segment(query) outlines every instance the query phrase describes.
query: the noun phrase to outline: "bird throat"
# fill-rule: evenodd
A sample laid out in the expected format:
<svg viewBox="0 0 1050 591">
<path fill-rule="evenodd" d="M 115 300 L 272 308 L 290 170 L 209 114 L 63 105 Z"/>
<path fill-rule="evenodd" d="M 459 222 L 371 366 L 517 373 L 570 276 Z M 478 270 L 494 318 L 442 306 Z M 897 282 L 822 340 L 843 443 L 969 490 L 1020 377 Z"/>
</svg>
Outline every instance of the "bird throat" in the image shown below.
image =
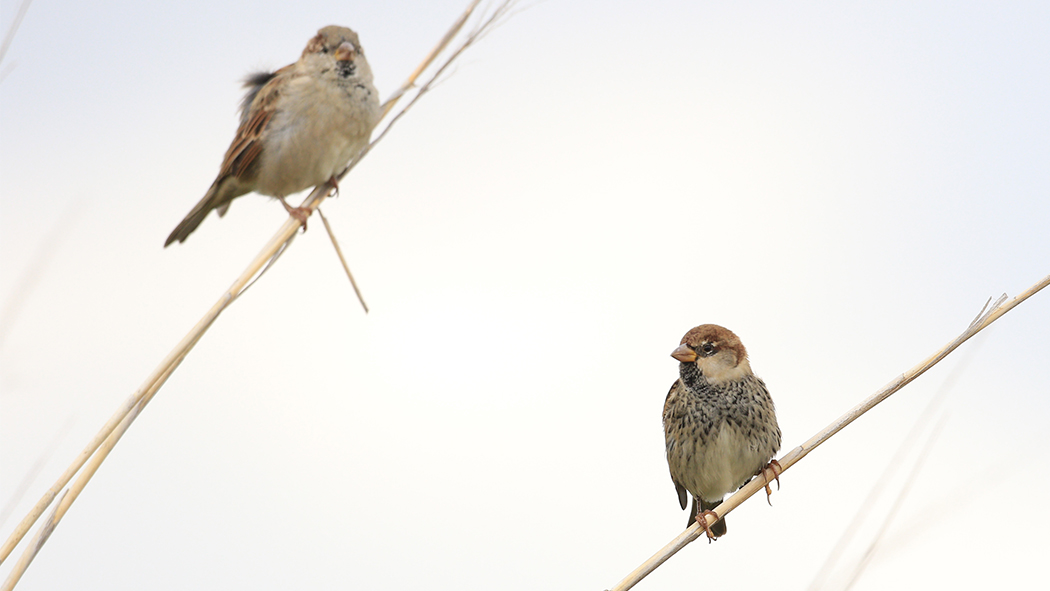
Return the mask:
<svg viewBox="0 0 1050 591">
<path fill-rule="evenodd" d="M 349 61 L 341 61 L 337 63 L 337 70 L 339 75 L 343 78 L 349 78 L 355 75 L 356 71 L 356 66 L 353 62 Z"/>
<path fill-rule="evenodd" d="M 684 384 L 692 390 L 697 391 L 710 387 L 710 385 L 704 377 L 698 366 L 694 363 L 680 363 L 680 376 Z"/>
</svg>

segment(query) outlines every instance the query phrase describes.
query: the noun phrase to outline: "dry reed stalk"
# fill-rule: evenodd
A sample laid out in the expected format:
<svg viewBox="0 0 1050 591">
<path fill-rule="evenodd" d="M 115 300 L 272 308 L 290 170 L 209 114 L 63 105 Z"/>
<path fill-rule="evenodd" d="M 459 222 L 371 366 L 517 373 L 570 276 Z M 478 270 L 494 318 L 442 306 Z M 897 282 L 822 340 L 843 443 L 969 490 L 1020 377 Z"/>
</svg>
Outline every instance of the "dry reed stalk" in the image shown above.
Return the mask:
<svg viewBox="0 0 1050 591">
<path fill-rule="evenodd" d="M 302 223 L 290 216 L 246 269 L 208 312 L 168 355 L 136 392 L 127 399 L 53 486 L 49 489 L 12 533 L 0 550 L 1 565 L 36 521 L 58 495 L 62 488 L 87 464 L 85 469 L 46 521 L 38 530 L 33 540 L 0 587 L 0 591 L 8 591 L 13 588 L 67 510 L 113 447 L 144 407 L 226 307 L 238 297 L 260 271 L 294 236 Z M 394 117 L 380 135 L 367 146 L 336 178 L 341 179 L 384 137 L 391 127 L 420 97 L 463 51 L 499 22 L 515 0 L 505 0 L 495 10 L 493 16 L 481 22 L 423 86 L 410 103 Z M 396 93 L 384 105 L 384 117 L 398 99 L 414 86 L 416 81 L 461 29 L 481 0 L 472 0 L 465 12 Z M 327 183 L 315 188 L 301 205 L 314 211 L 333 188 Z"/>
<path fill-rule="evenodd" d="M 510 8 L 515 4 L 515 0 L 505 0 L 493 10 L 491 14 L 482 17 L 475 28 L 445 62 L 418 91 L 411 101 L 392 120 L 373 142 L 362 151 L 336 178 L 341 179 L 371 150 L 372 146 L 379 142 L 396 122 L 424 95 L 433 88 L 434 84 L 444 72 L 462 52 L 475 43 L 511 14 Z M 419 76 L 458 33 L 481 0 L 474 0 L 438 44 L 410 76 L 407 82 L 400 87 L 382 106 L 381 117 L 385 117 L 397 102 L 403 96 L 414 86 L 414 82 Z M 368 313 L 368 308 L 345 259 L 331 227 L 322 212 L 317 208 L 337 255 L 365 312 Z"/>
<path fill-rule="evenodd" d="M 939 409 L 965 368 L 986 339 L 986 333 L 977 339 L 973 345 L 963 353 L 957 365 L 948 376 L 914 423 L 911 429 L 887 464 L 882 474 L 868 494 L 834 546 L 808 587 L 806 591 L 818 591 L 822 589 L 826 580 L 870 512 L 874 508 L 884 489 L 899 469 L 904 465 L 906 456 L 915 448 L 915 442 Z"/>
<path fill-rule="evenodd" d="M 922 362 L 902 374 L 830 424 L 803 444 L 793 449 L 778 460 L 783 473 L 789 468 L 848 425 L 912 381 L 943 359 L 963 343 L 1019 304 L 1050 284 L 1049 275 L 1005 304 L 1005 294 L 988 309 L 988 304 L 962 334 Z M 694 523 L 608 591 L 627 591 L 684 547 L 701 536 L 703 532 L 699 525 Z M 764 479 L 756 477 L 713 510 L 719 518 L 705 517 L 710 525 L 736 508 L 766 485 Z"/>
<path fill-rule="evenodd" d="M 2 587 L 4 591 L 13 589 L 69 508 L 122 436 L 185 356 L 184 355 L 166 371 L 154 385 L 123 418 L 91 458 L 72 486 L 63 493 L 53 511 L 39 528 L 25 551 L 20 557 Z"/>
<path fill-rule="evenodd" d="M 0 63 L 2 63 L 18 29 L 27 12 L 32 0 L 23 0 L 22 4 L 20 5 L 10 26 L 2 41 L 0 41 Z"/>
<path fill-rule="evenodd" d="M 22 481 L 15 489 L 11 496 L 0 510 L 0 526 L 6 523 L 7 519 L 14 511 L 15 507 L 29 490 L 36 479 L 50 460 L 62 439 L 68 434 L 75 422 L 75 417 L 71 415 L 62 429 L 57 432 L 49 445 L 29 470 L 25 474 Z"/>
<path fill-rule="evenodd" d="M 0 310 L 0 350 L 2 350 L 12 326 L 16 324 L 24 304 L 42 278 L 59 248 L 68 237 L 72 229 L 82 216 L 84 200 L 79 200 L 66 208 L 45 239 L 43 239 L 20 277 L 15 283 L 10 296 Z"/>
<path fill-rule="evenodd" d="M 320 216 L 337 255 L 356 295 L 366 314 L 369 310 L 368 307 L 344 257 L 341 249 L 330 225 L 322 210 L 318 207 L 317 212 Z"/>
<path fill-rule="evenodd" d="M 947 419 L 947 414 L 944 414 L 929 435 L 911 471 L 893 504 L 882 521 L 878 530 L 866 549 L 860 561 L 855 565 L 848 582 L 841 591 L 848 591 L 858 581 L 873 558 L 881 542 L 894 520 L 900 515 L 900 510 L 912 487 L 917 480 L 923 466 L 940 434 Z"/>
</svg>

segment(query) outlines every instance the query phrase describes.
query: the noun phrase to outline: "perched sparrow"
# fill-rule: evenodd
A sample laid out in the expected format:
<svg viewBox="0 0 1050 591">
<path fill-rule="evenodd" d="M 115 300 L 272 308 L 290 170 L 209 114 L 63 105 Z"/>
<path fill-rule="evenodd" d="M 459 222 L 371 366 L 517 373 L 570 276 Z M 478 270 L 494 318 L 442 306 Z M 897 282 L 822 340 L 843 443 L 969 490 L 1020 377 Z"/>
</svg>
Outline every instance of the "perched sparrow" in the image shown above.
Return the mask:
<svg viewBox="0 0 1050 591">
<path fill-rule="evenodd" d="M 663 415 L 667 460 L 682 509 L 686 509 L 687 493 L 693 497 L 688 525 L 695 520 L 701 524 L 710 539 L 726 534 L 725 520 L 716 521 L 709 529 L 705 515 L 722 502 L 724 495 L 735 491 L 754 476 L 768 468 L 777 476 L 778 464 L 769 462 L 781 445 L 781 433 L 776 420 L 773 402 L 763 381 L 752 373 L 745 348 L 737 336 L 721 326 L 706 324 L 689 330 L 671 356 L 680 361 L 680 377 L 672 386 L 665 401 Z"/>
<path fill-rule="evenodd" d="M 346 27 L 329 26 L 322 29 L 308 43 L 298 62 L 275 71 L 251 74 L 244 83 L 248 89 L 241 106 L 241 121 L 235 137 L 227 152 L 218 175 L 206 194 L 167 238 L 165 245 L 184 241 L 214 208 L 223 216 L 233 199 L 253 191 L 278 198 L 293 215 L 303 215 L 287 205 L 284 197 L 330 180 L 365 147 L 379 118 L 378 92 L 373 85 L 373 76 L 356 34 Z"/>
</svg>

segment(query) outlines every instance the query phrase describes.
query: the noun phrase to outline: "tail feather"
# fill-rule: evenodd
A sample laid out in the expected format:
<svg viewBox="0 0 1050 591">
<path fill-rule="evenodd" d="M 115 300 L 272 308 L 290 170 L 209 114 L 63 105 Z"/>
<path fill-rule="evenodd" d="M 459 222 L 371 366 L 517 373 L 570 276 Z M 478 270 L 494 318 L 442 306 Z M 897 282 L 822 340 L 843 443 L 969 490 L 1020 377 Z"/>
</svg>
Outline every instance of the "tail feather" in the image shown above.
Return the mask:
<svg viewBox="0 0 1050 591">
<path fill-rule="evenodd" d="M 203 221 L 213 209 L 219 209 L 220 216 L 226 212 L 232 199 L 250 191 L 244 189 L 231 177 L 226 177 L 215 182 L 204 196 L 175 228 L 165 242 L 165 247 L 176 241 L 183 242 Z"/>
<path fill-rule="evenodd" d="M 175 241 L 182 242 L 198 227 L 210 212 L 210 209 L 202 209 L 194 208 L 176 227 L 168 237 L 164 245 L 166 247 Z"/>
<path fill-rule="evenodd" d="M 710 528 L 712 533 L 716 538 L 726 534 L 727 528 L 725 518 L 723 518 L 711 525 Z M 687 523 L 687 528 L 696 522 L 696 518 L 699 513 L 697 506 L 698 498 L 694 496 L 690 511 L 690 517 Z M 711 503 L 699 498 L 700 508 L 701 511 L 705 511 L 712 510 L 719 505 L 721 501 Z"/>
</svg>

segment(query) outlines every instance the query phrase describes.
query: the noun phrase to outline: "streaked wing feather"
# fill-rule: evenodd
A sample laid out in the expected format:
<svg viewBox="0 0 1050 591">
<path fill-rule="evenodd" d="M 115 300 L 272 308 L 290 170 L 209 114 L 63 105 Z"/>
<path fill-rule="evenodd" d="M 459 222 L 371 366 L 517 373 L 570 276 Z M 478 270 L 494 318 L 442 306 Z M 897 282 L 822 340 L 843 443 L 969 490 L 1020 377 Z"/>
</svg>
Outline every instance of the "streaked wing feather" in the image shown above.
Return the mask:
<svg viewBox="0 0 1050 591">
<path fill-rule="evenodd" d="M 218 178 L 229 176 L 243 177 L 257 161 L 262 149 L 262 143 L 259 139 L 272 119 L 279 96 L 291 73 L 292 64 L 268 75 L 261 73 L 249 77 L 247 83 L 251 88 L 245 97 L 245 102 L 242 106 L 242 122 L 233 141 L 226 153 Z M 256 86 L 258 82 L 263 82 L 261 86 Z"/>
<path fill-rule="evenodd" d="M 686 508 L 688 500 L 688 491 L 679 483 L 672 477 L 680 503 L 681 508 L 684 509 Z"/>
</svg>

